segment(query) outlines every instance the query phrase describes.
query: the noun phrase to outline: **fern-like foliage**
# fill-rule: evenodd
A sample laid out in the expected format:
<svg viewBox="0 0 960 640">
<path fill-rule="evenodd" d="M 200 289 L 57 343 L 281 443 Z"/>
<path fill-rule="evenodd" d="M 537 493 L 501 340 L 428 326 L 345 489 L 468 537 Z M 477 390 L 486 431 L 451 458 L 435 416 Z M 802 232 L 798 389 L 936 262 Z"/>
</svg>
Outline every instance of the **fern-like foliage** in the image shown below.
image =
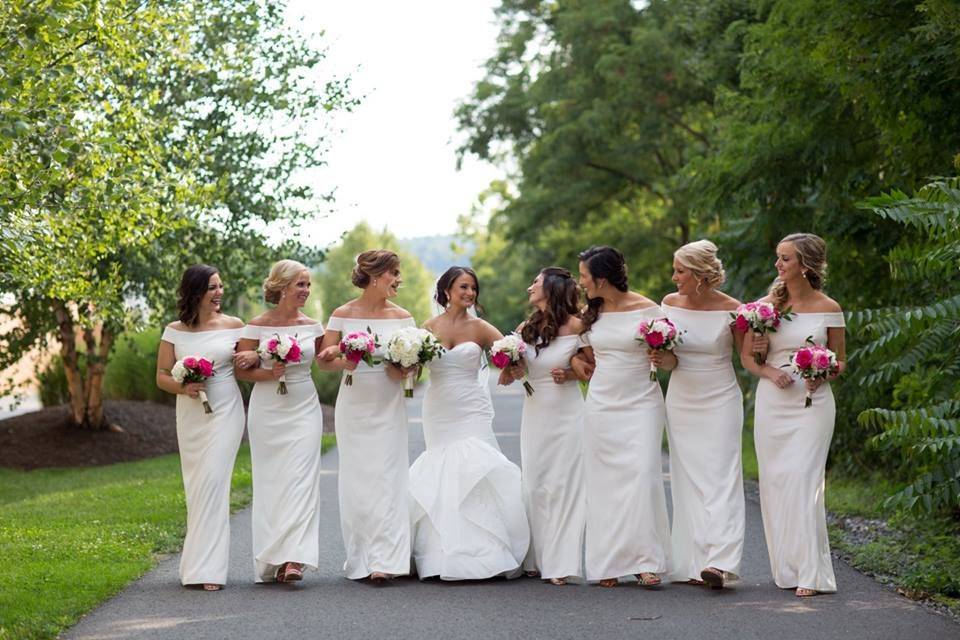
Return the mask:
<svg viewBox="0 0 960 640">
<path fill-rule="evenodd" d="M 918 306 L 863 310 L 849 314 L 852 326 L 867 340 L 849 356 L 858 383 L 866 386 L 896 382 L 890 408 L 872 408 L 859 414 L 859 425 L 878 433 L 872 437 L 873 446 L 901 452 L 911 481 L 903 490 L 888 498 L 886 506 L 914 511 L 931 511 L 960 508 L 960 323 L 960 178 L 935 179 L 912 197 L 898 191 L 865 201 L 861 206 L 875 214 L 921 231 L 925 241 L 904 242 L 887 255 L 893 284 L 911 292 L 919 302 Z"/>
</svg>

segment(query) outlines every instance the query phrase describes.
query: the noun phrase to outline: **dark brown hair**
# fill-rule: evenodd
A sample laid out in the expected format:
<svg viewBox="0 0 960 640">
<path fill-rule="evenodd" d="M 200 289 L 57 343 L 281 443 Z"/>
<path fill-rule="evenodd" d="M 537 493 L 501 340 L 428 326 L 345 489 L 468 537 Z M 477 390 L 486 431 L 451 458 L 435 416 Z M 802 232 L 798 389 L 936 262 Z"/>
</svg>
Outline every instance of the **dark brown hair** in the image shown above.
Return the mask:
<svg viewBox="0 0 960 640">
<path fill-rule="evenodd" d="M 216 268 L 208 265 L 201 264 L 191 266 L 184 271 L 177 291 L 178 295 L 177 306 L 179 319 L 185 326 L 194 327 L 198 321 L 200 301 L 208 290 L 210 279 L 220 272 Z"/>
<path fill-rule="evenodd" d="M 558 267 L 548 267 L 541 270 L 543 292 L 547 301 L 545 309 L 535 309 L 525 321 L 521 330 L 521 337 L 526 343 L 534 345 L 537 354 L 549 345 L 558 334 L 560 328 L 573 316 L 579 317 L 578 302 L 579 298 L 577 285 L 568 270 Z"/>
<path fill-rule="evenodd" d="M 608 246 L 593 246 L 579 254 L 578 258 L 584 264 L 594 280 L 603 279 L 622 293 L 628 291 L 627 267 L 622 253 L 616 249 Z M 587 306 L 582 318 L 582 327 L 581 334 L 589 331 L 593 323 L 597 321 L 603 301 L 603 297 L 587 298 Z"/>
<path fill-rule="evenodd" d="M 446 292 L 461 275 L 468 274 L 473 278 L 476 288 L 476 294 L 474 306 L 478 314 L 483 314 L 483 309 L 479 302 L 480 292 L 480 287 L 479 280 L 474 270 L 469 267 L 459 266 L 452 266 L 442 274 L 437 282 L 435 294 L 435 300 L 442 308 L 446 308 L 449 300 Z"/>
<path fill-rule="evenodd" d="M 366 288 L 375 277 L 399 267 L 400 263 L 399 257 L 395 252 L 382 249 L 363 251 L 357 257 L 351 276 L 352 284 L 359 288 Z"/>
</svg>

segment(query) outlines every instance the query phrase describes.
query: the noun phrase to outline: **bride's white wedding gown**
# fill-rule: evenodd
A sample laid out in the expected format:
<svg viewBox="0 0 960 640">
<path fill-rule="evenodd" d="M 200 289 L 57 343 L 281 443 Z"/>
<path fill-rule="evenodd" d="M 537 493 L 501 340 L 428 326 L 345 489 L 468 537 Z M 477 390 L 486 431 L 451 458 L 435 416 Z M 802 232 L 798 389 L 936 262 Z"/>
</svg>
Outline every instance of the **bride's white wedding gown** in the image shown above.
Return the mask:
<svg viewBox="0 0 960 640">
<path fill-rule="evenodd" d="M 410 468 L 411 517 L 413 532 L 413 556 L 420 579 L 436 576 L 446 580 L 480 579 L 517 573 L 528 549 L 530 534 L 522 499 L 520 470 L 501 453 L 492 429 L 493 409 L 487 389 L 477 376 L 484 357 L 482 348 L 474 342 L 464 342 L 450 349 L 430 364 L 430 381 L 423 401 L 423 426 L 426 448 Z"/>
</svg>

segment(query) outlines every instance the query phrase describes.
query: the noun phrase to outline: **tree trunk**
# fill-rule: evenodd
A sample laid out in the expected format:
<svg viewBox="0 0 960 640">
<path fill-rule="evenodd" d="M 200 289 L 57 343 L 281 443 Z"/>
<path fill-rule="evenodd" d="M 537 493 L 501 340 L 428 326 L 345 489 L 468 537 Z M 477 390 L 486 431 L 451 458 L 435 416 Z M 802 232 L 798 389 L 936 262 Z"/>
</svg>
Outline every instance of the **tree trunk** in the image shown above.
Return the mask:
<svg viewBox="0 0 960 640">
<path fill-rule="evenodd" d="M 86 415 L 88 428 L 95 429 L 103 429 L 108 428 L 103 413 L 103 388 L 108 357 L 115 338 L 114 333 L 105 326 L 101 326 L 99 346 L 88 341 L 87 398 L 87 406 Z M 93 339 L 93 332 L 89 330 L 89 337 Z"/>
<path fill-rule="evenodd" d="M 75 325 L 72 315 L 64 302 L 56 299 L 52 304 L 57 321 L 62 346 L 61 350 L 70 399 L 71 421 L 77 427 L 85 427 L 86 417 L 86 396 L 82 376 L 80 372 L 79 359 L 76 342 Z"/>
</svg>

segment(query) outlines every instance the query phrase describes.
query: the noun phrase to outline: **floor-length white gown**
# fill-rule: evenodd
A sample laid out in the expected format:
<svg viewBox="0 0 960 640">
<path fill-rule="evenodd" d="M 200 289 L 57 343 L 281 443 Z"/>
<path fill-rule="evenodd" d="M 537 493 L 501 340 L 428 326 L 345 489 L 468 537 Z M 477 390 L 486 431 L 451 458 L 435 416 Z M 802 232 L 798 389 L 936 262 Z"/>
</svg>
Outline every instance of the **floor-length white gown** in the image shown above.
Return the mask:
<svg viewBox="0 0 960 640">
<path fill-rule="evenodd" d="M 346 554 L 344 570 L 349 579 L 365 578 L 375 571 L 396 576 L 409 573 L 411 552 L 408 488 L 409 467 L 407 418 L 402 383 L 389 379 L 382 364 L 371 367 L 361 362 L 354 372 L 352 385 L 340 384 L 335 411 L 335 424 L 339 462 L 338 488 L 341 528 Z M 372 331 L 378 336 L 380 347 L 375 355 L 378 359 L 395 330 L 416 325 L 413 319 L 361 319 L 330 316 L 326 329 L 340 332 L 344 336 L 355 331 Z"/>
<path fill-rule="evenodd" d="M 579 347 L 578 335 L 555 337 L 548 346 L 537 353 L 533 345 L 527 344 L 528 379 L 535 391 L 533 396 L 525 397 L 521 425 L 521 460 L 523 495 L 532 536 L 531 546 L 524 563 L 524 570 L 539 572 L 543 579 L 575 577 L 583 577 L 582 549 L 585 514 L 582 461 L 584 399 L 577 381 L 568 381 L 560 385 L 554 382 L 550 371 L 556 368 L 568 368 L 570 360 Z"/>
<path fill-rule="evenodd" d="M 160 339 L 173 345 L 176 360 L 190 356 L 202 357 L 214 363 L 214 376 L 206 380 L 206 393 L 213 412 L 206 414 L 201 401 L 182 394 L 176 399 L 177 435 L 187 508 L 187 530 L 179 566 L 181 584 L 225 584 L 227 579 L 230 535 L 229 516 L 231 477 L 245 422 L 242 398 L 234 376 L 232 361 L 235 346 L 241 335 L 241 328 L 191 332 L 166 327 Z"/>
<path fill-rule="evenodd" d="M 586 400 L 584 461 L 586 512 L 585 555 L 587 581 L 596 581 L 648 572 L 662 574 L 670 568 L 670 535 L 662 472 L 661 449 L 665 418 L 664 402 L 659 383 L 649 379 L 649 362 L 645 346 L 634 340 L 640 321 L 662 318 L 660 307 L 654 306 L 634 311 L 603 312 L 583 338 L 593 348 L 596 364 Z"/>
<path fill-rule="evenodd" d="M 423 425 L 426 449 L 410 467 L 411 518 L 413 533 L 413 556 L 420 579 L 437 576 L 445 580 L 481 579 L 518 573 L 529 546 L 530 534 L 522 500 L 520 470 L 501 453 L 492 429 L 493 410 L 488 390 L 477 378 L 484 354 L 482 348 L 473 341 L 456 345 L 430 364 L 430 380 L 423 401 Z"/>
<path fill-rule="evenodd" d="M 759 470 L 759 486 L 764 530 L 775 583 L 782 588 L 804 588 L 824 592 L 836 592 L 836 581 L 833 569 L 826 523 L 824 494 L 826 461 L 833 432 L 836 409 L 830 384 L 825 381 L 814 394 L 812 406 L 805 409 L 805 384 L 796 376 L 795 383 L 784 389 L 777 388 L 773 382 L 763 377 L 758 384 L 755 411 L 755 440 Z M 843 313 L 795 313 L 791 322 L 782 322 L 776 333 L 769 334 L 768 364 L 776 368 L 788 364 L 792 354 L 804 344 L 809 335 L 820 345 L 826 344 L 828 327 L 844 327 Z"/>
<path fill-rule="evenodd" d="M 319 527 L 322 413 L 310 371 L 315 354 L 315 339 L 324 333 L 320 322 L 310 325 L 272 327 L 248 325 L 243 332 L 244 338 L 265 342 L 275 335 L 293 335 L 303 349 L 300 364 L 286 364 L 285 380 L 288 392 L 285 396 L 278 393 L 279 382 L 272 380 L 255 383 L 248 407 L 248 431 L 251 449 L 253 481 L 252 536 L 256 582 L 274 582 L 278 567 L 286 562 L 296 562 L 316 569 L 319 559 Z M 271 369 L 274 361 L 264 358 L 260 366 Z"/>
<path fill-rule="evenodd" d="M 730 312 L 722 310 L 691 310 L 663 304 L 663 311 L 683 333 L 683 342 L 674 349 L 679 363 L 671 373 L 666 399 L 666 405 L 670 458 L 670 481 L 673 509 L 672 533 L 673 569 L 671 578 L 678 581 L 699 580 L 703 569 L 713 567 L 733 576 L 739 574 L 743 546 L 745 519 L 741 455 L 743 400 L 731 359 L 734 341 L 730 328 Z"/>
</svg>

